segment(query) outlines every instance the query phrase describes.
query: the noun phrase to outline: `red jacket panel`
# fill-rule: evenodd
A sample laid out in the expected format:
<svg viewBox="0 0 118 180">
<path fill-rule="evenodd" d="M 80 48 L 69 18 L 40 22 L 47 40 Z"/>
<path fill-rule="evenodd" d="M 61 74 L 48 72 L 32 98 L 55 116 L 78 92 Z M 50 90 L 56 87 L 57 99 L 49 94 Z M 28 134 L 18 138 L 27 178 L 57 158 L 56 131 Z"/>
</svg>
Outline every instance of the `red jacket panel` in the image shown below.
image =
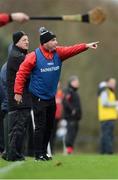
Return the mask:
<svg viewBox="0 0 118 180">
<path fill-rule="evenodd" d="M 0 13 L 0 27 L 5 25 L 11 21 L 10 15 L 9 15 L 5 13 Z"/>
<path fill-rule="evenodd" d="M 56 120 L 60 120 L 62 118 L 63 108 L 63 104 L 62 103 L 64 95 L 62 90 L 60 89 L 58 89 L 55 97 L 56 101 L 56 109 L 55 118 Z"/>
</svg>

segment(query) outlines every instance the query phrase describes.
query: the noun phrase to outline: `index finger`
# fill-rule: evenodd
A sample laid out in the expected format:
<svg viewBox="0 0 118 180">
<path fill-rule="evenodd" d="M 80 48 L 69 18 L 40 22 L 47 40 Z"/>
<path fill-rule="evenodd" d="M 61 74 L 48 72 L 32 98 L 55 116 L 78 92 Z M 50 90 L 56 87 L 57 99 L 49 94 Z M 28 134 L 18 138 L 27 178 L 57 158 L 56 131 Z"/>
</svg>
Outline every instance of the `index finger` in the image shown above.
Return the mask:
<svg viewBox="0 0 118 180">
<path fill-rule="evenodd" d="M 96 44 L 100 43 L 100 41 L 96 41 L 98 42 L 93 42 Z"/>
</svg>

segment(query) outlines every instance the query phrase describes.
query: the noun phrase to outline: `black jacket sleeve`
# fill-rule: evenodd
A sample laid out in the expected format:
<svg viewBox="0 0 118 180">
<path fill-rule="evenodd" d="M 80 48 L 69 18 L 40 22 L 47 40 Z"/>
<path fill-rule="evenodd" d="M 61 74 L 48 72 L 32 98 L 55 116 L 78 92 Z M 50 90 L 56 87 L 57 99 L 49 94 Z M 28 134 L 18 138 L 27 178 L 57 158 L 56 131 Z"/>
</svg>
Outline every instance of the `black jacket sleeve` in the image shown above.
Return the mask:
<svg viewBox="0 0 118 180">
<path fill-rule="evenodd" d="M 82 116 L 82 112 L 80 99 L 79 95 L 76 91 L 68 89 L 66 92 L 65 90 L 63 102 L 64 112 L 64 117 L 67 119 L 80 120 Z"/>
</svg>

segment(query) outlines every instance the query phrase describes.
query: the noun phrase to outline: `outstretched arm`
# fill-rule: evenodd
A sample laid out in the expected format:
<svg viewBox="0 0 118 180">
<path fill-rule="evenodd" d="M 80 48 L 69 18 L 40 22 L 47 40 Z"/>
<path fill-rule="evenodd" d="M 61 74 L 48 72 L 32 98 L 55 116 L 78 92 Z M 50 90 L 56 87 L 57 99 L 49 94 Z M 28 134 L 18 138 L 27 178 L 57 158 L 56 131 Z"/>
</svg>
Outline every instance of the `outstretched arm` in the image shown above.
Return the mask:
<svg viewBox="0 0 118 180">
<path fill-rule="evenodd" d="M 86 44 L 88 43 L 77 44 L 70 46 L 64 47 L 66 46 L 58 46 L 56 50 L 61 60 L 63 61 L 80 53 L 87 50 L 89 48 L 96 49 L 97 48 L 97 44 L 100 42 L 91 42 L 93 43 L 90 43 Z"/>
<path fill-rule="evenodd" d="M 0 13 L 0 26 L 4 26 L 5 25 L 12 20 L 11 19 L 11 18 L 9 14 L 4 13 Z"/>
<path fill-rule="evenodd" d="M 15 21 L 21 23 L 25 22 L 29 20 L 29 16 L 26 14 L 21 12 L 17 12 L 15 13 L 11 13 L 11 17 L 12 21 Z"/>
<path fill-rule="evenodd" d="M 0 26 L 3 26 L 9 23 L 10 22 L 15 21 L 21 23 L 25 22 L 29 20 L 29 16 L 26 14 L 21 12 L 17 12 L 15 13 L 8 14 L 6 13 L 0 13 Z"/>
</svg>

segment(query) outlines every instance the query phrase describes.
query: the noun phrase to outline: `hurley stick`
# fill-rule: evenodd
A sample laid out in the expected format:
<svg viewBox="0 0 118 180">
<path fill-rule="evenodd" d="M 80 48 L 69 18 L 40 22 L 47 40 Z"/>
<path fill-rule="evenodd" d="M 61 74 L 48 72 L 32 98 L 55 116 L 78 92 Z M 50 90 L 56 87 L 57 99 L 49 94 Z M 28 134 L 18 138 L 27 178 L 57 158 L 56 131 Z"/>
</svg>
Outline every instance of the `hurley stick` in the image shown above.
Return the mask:
<svg viewBox="0 0 118 180">
<path fill-rule="evenodd" d="M 105 21 L 106 19 L 106 14 L 104 10 L 100 7 L 96 7 L 85 14 L 67 15 L 57 16 L 38 16 L 30 17 L 30 20 L 52 20 L 50 21 L 54 20 L 69 21 L 82 22 L 94 24 L 99 24 Z"/>
</svg>

